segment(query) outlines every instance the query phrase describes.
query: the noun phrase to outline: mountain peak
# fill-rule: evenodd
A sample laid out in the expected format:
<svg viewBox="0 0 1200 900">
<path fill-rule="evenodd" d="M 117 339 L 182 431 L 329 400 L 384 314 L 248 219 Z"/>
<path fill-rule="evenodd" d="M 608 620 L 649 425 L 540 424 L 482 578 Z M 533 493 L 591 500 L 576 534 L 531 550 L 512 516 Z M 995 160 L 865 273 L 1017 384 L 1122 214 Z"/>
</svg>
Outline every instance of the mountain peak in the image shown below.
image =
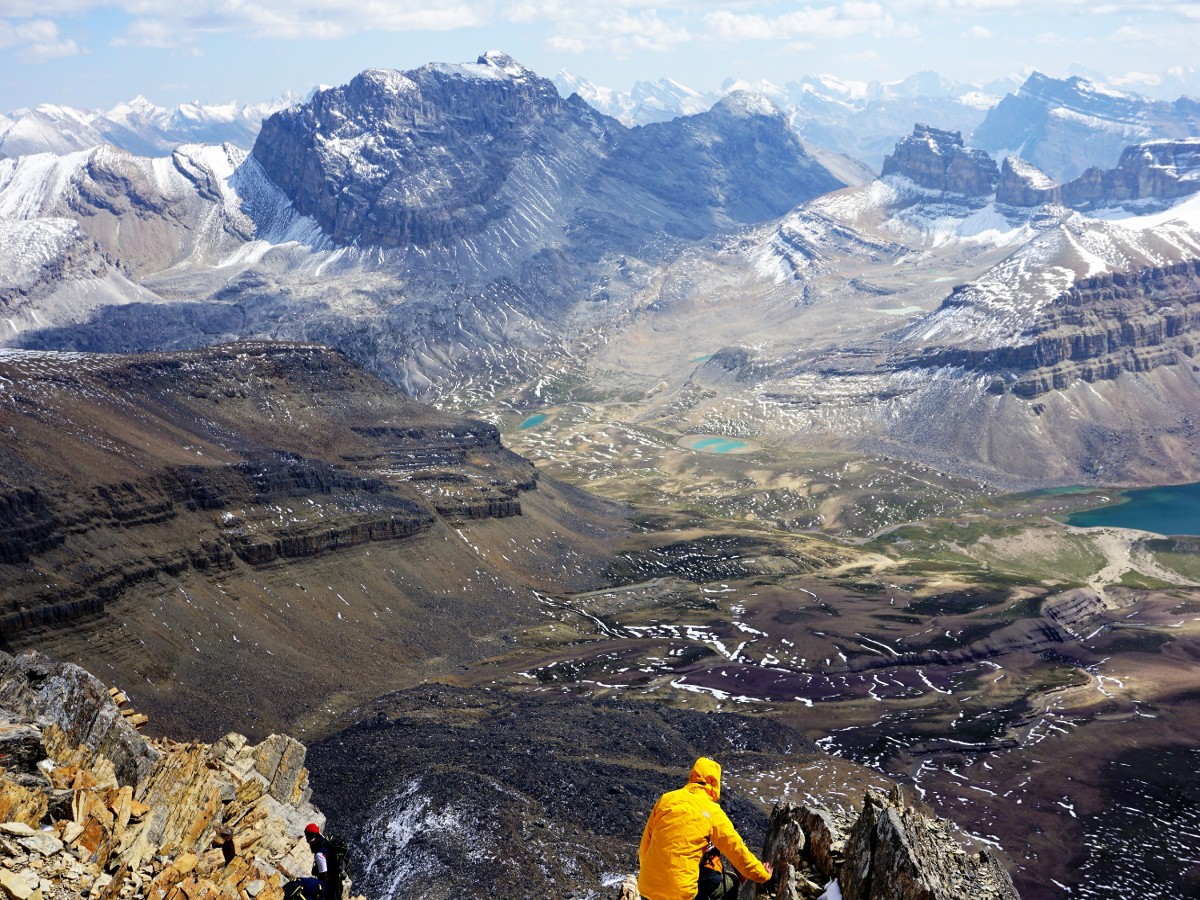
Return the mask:
<svg viewBox="0 0 1200 900">
<path fill-rule="evenodd" d="M 737 116 L 754 116 L 783 117 L 783 112 L 770 99 L 763 94 L 755 91 L 745 90 L 736 90 L 727 94 L 712 107 L 714 111 L 722 111 Z"/>
<path fill-rule="evenodd" d="M 995 161 L 984 151 L 966 148 L 960 132 L 939 129 L 923 124 L 916 124 L 912 134 L 897 143 L 894 153 L 885 158 L 881 176 L 898 175 L 904 176 L 924 188 L 971 196 L 981 196 L 993 193 L 999 174 Z"/>
<path fill-rule="evenodd" d="M 499 50 L 488 50 L 477 59 L 477 63 L 494 67 L 513 77 L 524 77 L 531 74 L 530 70 L 519 63 L 511 56 Z"/>
<path fill-rule="evenodd" d="M 477 58 L 476 63 L 429 63 L 416 71 L 420 73 L 433 73 L 469 81 L 486 81 L 507 80 L 519 82 L 539 80 L 537 75 L 507 54 L 496 50 L 489 50 Z"/>
</svg>

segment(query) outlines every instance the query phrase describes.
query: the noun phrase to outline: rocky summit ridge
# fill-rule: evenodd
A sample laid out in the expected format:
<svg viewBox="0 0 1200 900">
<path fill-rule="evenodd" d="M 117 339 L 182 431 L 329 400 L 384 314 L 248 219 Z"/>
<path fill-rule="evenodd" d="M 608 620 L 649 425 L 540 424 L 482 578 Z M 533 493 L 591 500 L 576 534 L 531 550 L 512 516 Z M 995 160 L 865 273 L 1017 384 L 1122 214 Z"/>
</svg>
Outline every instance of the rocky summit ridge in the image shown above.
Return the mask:
<svg viewBox="0 0 1200 900">
<path fill-rule="evenodd" d="M 11 900 L 183 900 L 282 900 L 284 882 L 309 873 L 313 860 L 301 833 L 307 821 L 325 822 L 311 803 L 303 744 L 275 734 L 255 746 L 234 732 L 211 745 L 145 738 L 132 724 L 146 719 L 128 709 L 126 697 L 75 665 L 56 663 L 32 650 L 13 656 L 0 652 L 0 893 Z"/>
<path fill-rule="evenodd" d="M 255 746 L 234 732 L 209 745 L 143 737 L 136 728 L 146 717 L 131 713 L 126 696 L 74 665 L 57 663 L 33 650 L 13 656 L 0 652 L 0 892 L 10 900 L 269 900 L 282 900 L 285 881 L 307 874 L 313 861 L 302 835 L 306 822 L 326 820 L 310 801 L 305 747 L 290 737 L 275 734 Z M 943 821 L 905 805 L 898 788 L 890 795 L 868 790 L 858 816 L 790 803 L 777 804 L 771 815 L 762 853 L 777 871 L 769 884 L 749 888 L 749 896 L 777 900 L 811 900 L 832 880 L 850 900 L 1012 900 L 1017 896 L 1005 871 L 987 850 L 969 854 Z M 409 874 L 410 894 L 422 896 L 479 896 L 507 885 L 504 844 L 470 866 L 493 880 L 463 882 L 453 894 L 444 894 L 444 873 L 427 881 L 418 874 L 433 858 L 435 875 L 457 854 L 477 855 L 479 848 L 437 843 L 449 820 L 445 814 L 430 820 L 429 845 L 393 844 L 404 828 L 395 823 L 388 832 L 359 837 L 368 877 L 380 859 L 390 858 Z M 535 832 L 546 871 L 557 870 L 562 853 L 579 852 L 579 835 L 540 831 L 547 823 L 519 805 L 490 825 Z M 632 876 L 617 890 L 592 881 L 572 896 L 636 898 L 636 878 Z M 429 802 L 409 792 L 392 799 L 398 820 L 422 816 Z M 608 850 L 625 843 L 624 857 L 636 843 L 639 822 L 614 830 L 609 822 Z M 609 795 L 625 793 L 612 768 L 605 770 Z M 631 773 L 639 787 L 647 773 Z M 647 708 L 649 715 L 667 715 L 665 710 Z M 737 728 L 764 730 L 746 721 Z M 359 748 L 355 765 L 366 765 Z"/>
</svg>

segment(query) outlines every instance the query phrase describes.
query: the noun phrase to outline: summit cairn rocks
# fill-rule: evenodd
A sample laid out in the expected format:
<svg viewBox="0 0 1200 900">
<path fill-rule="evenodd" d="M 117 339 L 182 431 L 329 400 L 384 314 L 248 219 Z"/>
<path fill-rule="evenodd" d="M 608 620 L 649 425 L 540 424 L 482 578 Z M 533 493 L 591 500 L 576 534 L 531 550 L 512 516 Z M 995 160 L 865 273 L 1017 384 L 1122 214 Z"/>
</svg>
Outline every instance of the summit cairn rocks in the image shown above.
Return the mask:
<svg viewBox="0 0 1200 900">
<path fill-rule="evenodd" d="M 836 880 L 844 900 L 1017 900 L 1018 895 L 1006 870 L 989 851 L 967 852 L 951 832 L 949 823 L 905 804 L 898 788 L 889 795 L 868 790 L 857 817 L 786 802 L 777 805 L 771 815 L 763 857 L 773 865 L 776 875 L 765 885 L 747 885 L 741 895 L 749 900 L 816 900 L 830 880 Z"/>
<path fill-rule="evenodd" d="M 304 746 L 290 737 L 274 734 L 256 746 L 234 733 L 211 745 L 144 738 L 130 722 L 143 718 L 117 705 L 127 698 L 106 688 L 84 670 L 27 651 L 15 657 L 0 653 L 0 826 L 0 900 L 282 900 L 284 883 L 311 870 L 312 857 L 302 837 L 304 824 L 325 819 L 311 804 Z"/>
</svg>

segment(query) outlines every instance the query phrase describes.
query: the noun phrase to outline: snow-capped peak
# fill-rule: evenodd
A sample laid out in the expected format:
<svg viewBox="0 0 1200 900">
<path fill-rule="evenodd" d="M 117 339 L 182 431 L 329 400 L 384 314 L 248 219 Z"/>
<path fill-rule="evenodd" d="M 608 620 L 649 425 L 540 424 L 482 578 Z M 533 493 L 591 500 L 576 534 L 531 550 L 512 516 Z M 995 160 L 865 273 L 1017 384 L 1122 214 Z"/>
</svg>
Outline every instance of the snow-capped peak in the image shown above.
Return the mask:
<svg viewBox="0 0 1200 900">
<path fill-rule="evenodd" d="M 734 91 L 723 98 L 716 106 L 736 115 L 749 116 L 781 116 L 783 112 L 769 98 L 758 92 L 746 91 Z"/>
</svg>

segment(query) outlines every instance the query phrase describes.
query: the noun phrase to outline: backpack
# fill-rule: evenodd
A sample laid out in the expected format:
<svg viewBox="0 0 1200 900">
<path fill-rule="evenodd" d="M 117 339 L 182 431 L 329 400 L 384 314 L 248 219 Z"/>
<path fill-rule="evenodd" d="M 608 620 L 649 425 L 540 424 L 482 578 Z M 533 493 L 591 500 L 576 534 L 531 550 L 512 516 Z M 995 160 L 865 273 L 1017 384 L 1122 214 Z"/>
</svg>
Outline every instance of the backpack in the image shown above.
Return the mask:
<svg viewBox="0 0 1200 900">
<path fill-rule="evenodd" d="M 349 853 L 349 846 L 345 840 L 339 836 L 328 836 L 325 842 L 327 854 L 327 861 L 329 877 L 329 896 L 324 900 L 342 900 L 343 894 L 343 879 L 346 875 Z"/>
<path fill-rule="evenodd" d="M 323 894 L 321 882 L 315 878 L 301 878 L 291 880 L 284 886 L 283 891 L 284 900 L 323 900 Z"/>
</svg>

